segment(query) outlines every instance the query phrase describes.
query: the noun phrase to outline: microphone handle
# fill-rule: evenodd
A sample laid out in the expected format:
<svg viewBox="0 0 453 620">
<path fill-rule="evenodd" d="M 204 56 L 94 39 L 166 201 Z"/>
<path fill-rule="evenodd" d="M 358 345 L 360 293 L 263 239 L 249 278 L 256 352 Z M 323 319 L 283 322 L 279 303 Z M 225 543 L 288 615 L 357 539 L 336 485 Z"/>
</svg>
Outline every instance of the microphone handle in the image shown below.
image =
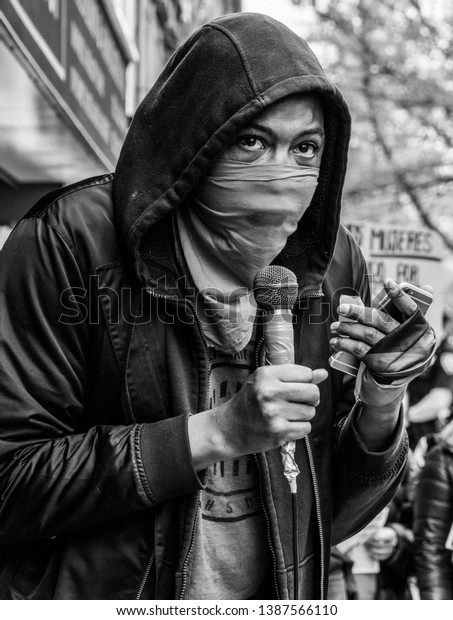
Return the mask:
<svg viewBox="0 0 453 620">
<path fill-rule="evenodd" d="M 285 309 L 275 311 L 272 315 L 266 315 L 267 320 L 264 325 L 264 339 L 267 362 L 272 365 L 276 365 L 290 363 L 294 363 L 295 358 L 294 349 L 294 331 L 292 321 L 292 315 L 290 311 Z M 295 453 L 296 445 L 294 441 L 290 441 L 283 444 L 280 449 L 282 457 L 284 470 L 284 474 L 288 481 L 291 493 L 295 494 L 297 491 L 296 477 L 300 472 L 295 460 Z"/>
<path fill-rule="evenodd" d="M 272 365 L 277 365 L 289 363 L 294 363 L 294 332 L 292 322 L 292 315 L 290 311 L 286 310 L 277 310 L 271 315 L 265 315 L 269 316 L 269 320 L 264 323 L 264 341 L 267 361 Z"/>
</svg>

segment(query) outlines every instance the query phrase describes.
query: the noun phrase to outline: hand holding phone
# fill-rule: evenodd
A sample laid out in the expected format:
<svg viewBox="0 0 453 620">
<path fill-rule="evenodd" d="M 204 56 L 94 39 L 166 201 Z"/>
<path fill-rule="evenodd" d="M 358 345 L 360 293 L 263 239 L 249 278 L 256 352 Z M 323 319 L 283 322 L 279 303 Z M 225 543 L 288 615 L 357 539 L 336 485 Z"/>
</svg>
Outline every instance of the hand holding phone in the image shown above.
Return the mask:
<svg viewBox="0 0 453 620">
<path fill-rule="evenodd" d="M 330 356 L 329 363 L 331 367 L 356 378 L 360 364 L 360 360 L 351 353 L 346 351 L 338 351 Z M 377 296 L 372 300 L 371 307 L 387 313 L 391 318 L 401 323 L 405 320 L 405 318 L 395 303 L 389 295 L 384 287 Z M 414 300 L 424 315 L 434 299 L 432 293 L 410 283 L 404 282 L 398 285 L 403 292 L 407 294 Z"/>
</svg>

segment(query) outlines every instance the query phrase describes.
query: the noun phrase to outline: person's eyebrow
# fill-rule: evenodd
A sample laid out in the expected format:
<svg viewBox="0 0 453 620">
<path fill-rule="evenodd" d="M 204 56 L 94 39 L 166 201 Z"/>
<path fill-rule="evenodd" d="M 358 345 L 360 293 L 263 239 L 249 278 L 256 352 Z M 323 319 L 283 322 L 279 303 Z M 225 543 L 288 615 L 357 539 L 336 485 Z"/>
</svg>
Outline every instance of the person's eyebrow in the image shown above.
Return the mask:
<svg viewBox="0 0 453 620">
<path fill-rule="evenodd" d="M 306 134 L 311 135 L 318 135 L 320 138 L 325 139 L 325 131 L 319 126 L 315 126 L 315 127 L 303 130 L 300 134 L 301 136 Z"/>
<path fill-rule="evenodd" d="M 252 121 L 240 130 L 239 134 L 240 133 L 252 130 L 257 130 L 269 135 L 273 136 L 274 135 L 274 131 L 269 127 L 263 124 L 256 122 Z"/>
<path fill-rule="evenodd" d="M 306 136 L 317 136 L 323 140 L 325 139 L 325 133 L 323 129 L 320 125 L 316 124 L 310 127 L 307 127 L 301 131 L 296 135 L 296 139 L 299 138 Z"/>
<path fill-rule="evenodd" d="M 318 136 L 324 140 L 325 138 L 325 133 L 322 127 L 316 122 L 313 126 L 305 128 L 296 134 L 296 139 L 300 137 L 307 136 Z M 275 131 L 270 127 L 264 124 L 258 122 L 252 121 L 244 127 L 239 133 L 248 132 L 246 131 L 256 130 L 260 131 L 265 134 L 271 136 L 275 136 Z"/>
</svg>

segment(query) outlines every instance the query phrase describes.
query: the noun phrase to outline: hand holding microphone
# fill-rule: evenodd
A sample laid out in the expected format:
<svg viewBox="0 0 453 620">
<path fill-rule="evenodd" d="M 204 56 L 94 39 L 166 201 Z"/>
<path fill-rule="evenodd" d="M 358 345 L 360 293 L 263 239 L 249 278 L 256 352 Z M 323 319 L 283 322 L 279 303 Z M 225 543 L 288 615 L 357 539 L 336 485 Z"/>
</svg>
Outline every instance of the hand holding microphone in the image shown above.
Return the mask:
<svg viewBox="0 0 453 620">
<path fill-rule="evenodd" d="M 326 379 L 328 372 L 323 369 L 311 369 L 294 363 L 293 329 L 290 310 L 298 294 L 290 296 L 291 307 L 286 299 L 286 287 L 274 282 L 272 292 L 278 295 L 278 290 L 283 291 L 284 304 L 269 304 L 264 308 L 264 301 L 259 291 L 255 291 L 265 315 L 264 333 L 266 356 L 270 364 L 256 369 L 243 386 L 230 400 L 212 409 L 189 418 L 189 434 L 193 460 L 198 471 L 211 463 L 248 454 L 263 452 L 302 438 L 310 433 L 312 420 L 320 398 L 318 384 Z"/>
<path fill-rule="evenodd" d="M 231 457 L 265 451 L 281 446 L 285 441 L 294 441 L 307 435 L 311 430 L 310 422 L 315 414 L 315 408 L 319 403 L 319 389 L 317 384 L 326 378 L 327 372 L 322 369 L 313 371 L 306 367 L 289 364 L 259 367 L 249 378 L 245 385 L 226 403 L 213 410 L 221 415 L 232 451 Z"/>
</svg>

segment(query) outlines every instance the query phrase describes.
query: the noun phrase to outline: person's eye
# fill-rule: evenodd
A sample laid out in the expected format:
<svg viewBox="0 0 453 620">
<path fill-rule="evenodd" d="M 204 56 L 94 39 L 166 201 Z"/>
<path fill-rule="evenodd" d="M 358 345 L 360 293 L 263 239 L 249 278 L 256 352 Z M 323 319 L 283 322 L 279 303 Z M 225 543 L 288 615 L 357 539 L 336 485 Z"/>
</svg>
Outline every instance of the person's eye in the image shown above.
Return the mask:
<svg viewBox="0 0 453 620">
<path fill-rule="evenodd" d="M 245 135 L 239 137 L 236 141 L 236 145 L 249 152 L 256 152 L 260 150 L 265 150 L 266 146 L 263 140 L 257 136 L 249 135 Z"/>
<path fill-rule="evenodd" d="M 311 159 L 315 157 L 319 149 L 318 145 L 314 143 L 310 142 L 303 142 L 295 146 L 293 150 L 295 154 L 302 158 L 307 159 Z"/>
</svg>

